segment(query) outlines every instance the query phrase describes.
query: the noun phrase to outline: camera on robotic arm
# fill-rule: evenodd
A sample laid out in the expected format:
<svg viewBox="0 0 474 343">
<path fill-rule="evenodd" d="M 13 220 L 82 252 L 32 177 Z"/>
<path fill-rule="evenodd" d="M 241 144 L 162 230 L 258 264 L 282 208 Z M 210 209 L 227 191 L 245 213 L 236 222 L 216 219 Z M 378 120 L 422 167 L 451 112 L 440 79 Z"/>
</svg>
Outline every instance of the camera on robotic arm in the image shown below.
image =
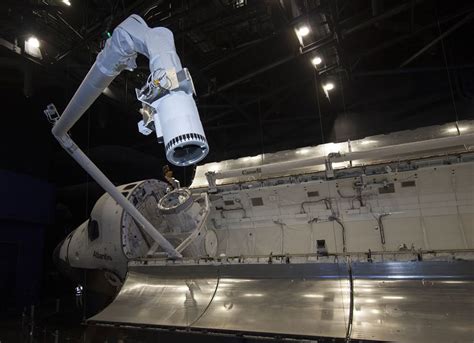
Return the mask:
<svg viewBox="0 0 474 343">
<path fill-rule="evenodd" d="M 144 118 L 138 123 L 138 130 L 144 135 L 148 135 L 155 131 L 159 142 L 164 143 L 167 159 L 176 166 L 187 166 L 198 162 L 207 154 L 209 149 L 197 111 L 195 103 L 192 97 L 195 91 L 192 79 L 188 69 L 184 68 L 177 72 L 175 68 L 165 70 L 158 69 L 151 72 L 145 85 L 140 89 L 136 89 L 136 97 L 142 104 L 140 112 Z"/>
</svg>

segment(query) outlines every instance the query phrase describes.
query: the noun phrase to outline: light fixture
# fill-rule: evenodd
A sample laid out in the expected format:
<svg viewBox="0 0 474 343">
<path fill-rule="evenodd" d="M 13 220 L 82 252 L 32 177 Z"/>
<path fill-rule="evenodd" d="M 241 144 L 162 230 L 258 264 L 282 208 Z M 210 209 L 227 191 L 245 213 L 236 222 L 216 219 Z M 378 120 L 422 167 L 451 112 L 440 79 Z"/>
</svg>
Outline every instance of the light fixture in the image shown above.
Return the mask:
<svg viewBox="0 0 474 343">
<path fill-rule="evenodd" d="M 24 48 L 25 53 L 29 55 L 38 59 L 42 59 L 42 55 L 40 47 L 40 42 L 35 36 L 31 36 L 25 41 Z"/>
<path fill-rule="evenodd" d="M 30 36 L 26 42 L 26 45 L 31 48 L 36 49 L 38 49 L 40 47 L 40 43 L 38 39 L 36 37 L 32 36 L 31 37 Z"/>
<path fill-rule="evenodd" d="M 314 57 L 311 61 L 311 63 L 315 66 L 316 66 L 322 63 L 322 61 L 321 57 L 318 56 Z"/>
<path fill-rule="evenodd" d="M 71 6 L 71 4 L 69 0 L 62 0 L 63 3 L 68 6 Z"/>
<path fill-rule="evenodd" d="M 236 8 L 240 8 L 246 5 L 247 4 L 247 0 L 236 0 L 234 4 L 235 9 Z"/>
<path fill-rule="evenodd" d="M 323 88 L 326 92 L 329 91 L 333 90 L 335 87 L 334 83 L 330 82 L 329 82 L 325 84 L 324 83 Z"/>
<path fill-rule="evenodd" d="M 304 37 L 308 35 L 310 31 L 309 27 L 305 25 L 303 25 L 296 29 L 296 34 L 300 37 Z"/>
<path fill-rule="evenodd" d="M 112 97 L 113 94 L 110 88 L 109 87 L 105 87 L 102 92 L 102 94 L 106 95 L 107 96 Z"/>
</svg>

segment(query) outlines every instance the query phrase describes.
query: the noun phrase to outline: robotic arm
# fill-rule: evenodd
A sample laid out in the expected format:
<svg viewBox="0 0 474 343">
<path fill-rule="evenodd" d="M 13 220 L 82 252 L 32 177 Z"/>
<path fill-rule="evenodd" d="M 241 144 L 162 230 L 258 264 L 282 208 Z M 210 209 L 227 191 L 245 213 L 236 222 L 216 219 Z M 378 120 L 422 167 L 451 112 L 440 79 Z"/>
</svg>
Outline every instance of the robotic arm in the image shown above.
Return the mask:
<svg viewBox="0 0 474 343">
<path fill-rule="evenodd" d="M 149 28 L 142 18 L 136 15 L 131 15 L 114 30 L 112 37 L 107 40 L 105 48 L 100 52 L 94 64 L 60 117 L 52 104 L 44 111 L 48 118 L 54 124 L 52 132 L 61 145 L 91 176 L 99 184 L 114 198 L 171 257 L 181 257 L 179 253 L 116 188 L 112 183 L 83 152 L 68 135 L 69 130 L 122 70 L 133 70 L 136 66 L 135 60 L 138 53 L 148 56 L 151 73 L 147 82 L 140 90 L 136 90 L 137 97 L 142 103 L 141 113 L 144 119 L 137 124 L 141 133 L 148 134 L 155 131 L 159 140 L 164 143 L 167 159 L 172 163 L 179 166 L 186 166 L 201 161 L 207 154 L 209 149 L 193 96 L 194 90 L 191 78 L 187 69 L 183 69 L 175 48 L 173 34 L 167 28 Z"/>
<path fill-rule="evenodd" d="M 143 103 L 142 113 L 145 118 L 139 125 L 142 133 L 148 134 L 155 130 L 159 139 L 164 141 L 167 159 L 172 163 L 179 166 L 184 166 L 199 162 L 207 155 L 209 149 L 193 97 L 194 89 L 190 75 L 186 68 L 182 68 L 181 63 L 175 49 L 173 34 L 166 28 L 149 28 L 141 17 L 133 14 L 118 26 L 97 59 L 54 127 L 52 132 L 58 139 L 67 133 L 74 124 L 121 71 L 125 69 L 132 70 L 136 67 L 135 60 L 137 53 L 145 55 L 150 61 L 149 65 L 151 73 L 145 86 L 137 92 L 137 97 Z"/>
</svg>

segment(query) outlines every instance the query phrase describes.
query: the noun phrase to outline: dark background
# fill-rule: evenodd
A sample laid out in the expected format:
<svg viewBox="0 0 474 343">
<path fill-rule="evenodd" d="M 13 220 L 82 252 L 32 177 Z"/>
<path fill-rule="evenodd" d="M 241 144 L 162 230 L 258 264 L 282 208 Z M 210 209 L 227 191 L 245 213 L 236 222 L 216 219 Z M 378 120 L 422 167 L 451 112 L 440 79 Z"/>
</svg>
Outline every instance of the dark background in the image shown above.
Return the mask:
<svg viewBox="0 0 474 343">
<path fill-rule="evenodd" d="M 210 154 L 203 163 L 335 141 L 362 138 L 366 136 L 473 118 L 474 66 L 472 43 L 474 3 L 470 1 L 314 0 L 178 0 L 174 1 L 72 0 L 70 8 L 59 1 L 2 1 L 0 7 L 0 87 L 2 102 L 2 133 L 0 179 L 2 193 L 0 211 L 0 295 L 1 310 L 23 307 L 62 292 L 71 292 L 71 286 L 56 273 L 50 257 L 55 245 L 87 217 L 102 191 L 59 146 L 50 135 L 51 127 L 41 112 L 51 101 L 62 111 L 95 59 L 110 31 L 131 13 L 138 13 L 152 26 L 166 26 L 174 32 L 177 50 L 183 65 L 190 69 L 197 91 L 197 103 L 210 147 Z M 162 178 L 162 167 L 166 163 L 163 149 L 154 136 L 142 136 L 135 125 L 140 119 L 133 89 L 142 86 L 148 76 L 147 61 L 140 56 L 137 71 L 122 73 L 74 127 L 71 132 L 74 139 L 116 185 L 147 178 Z M 43 58 L 38 60 L 24 53 L 22 44 L 32 34 L 40 39 Z M 293 29 L 303 24 L 310 25 L 311 31 L 301 48 Z M 192 180 L 192 169 L 174 169 L 184 185 Z M 331 80 L 336 88 L 325 95 L 321 86 Z M 317 54 L 324 62 L 317 69 L 309 62 Z M 16 45 L 20 51 L 11 50 Z"/>
</svg>

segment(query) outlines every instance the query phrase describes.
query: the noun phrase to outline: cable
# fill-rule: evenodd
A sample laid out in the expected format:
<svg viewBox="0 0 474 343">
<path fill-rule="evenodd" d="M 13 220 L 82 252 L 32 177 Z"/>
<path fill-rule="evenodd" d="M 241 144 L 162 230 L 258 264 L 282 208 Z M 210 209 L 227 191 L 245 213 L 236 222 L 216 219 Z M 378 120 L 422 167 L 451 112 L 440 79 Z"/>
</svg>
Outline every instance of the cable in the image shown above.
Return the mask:
<svg viewBox="0 0 474 343">
<path fill-rule="evenodd" d="M 454 91 L 451 79 L 451 73 L 450 73 L 447 59 L 444 41 L 444 38 L 441 38 L 441 45 L 443 53 L 443 58 L 445 65 L 449 86 L 451 98 L 453 105 L 455 117 L 456 127 L 458 135 L 461 135 L 458 125 L 459 118 L 456 105 Z M 436 5 L 436 17 L 438 29 L 440 36 L 442 35 L 439 19 L 438 12 L 438 5 Z"/>
<path fill-rule="evenodd" d="M 329 219 L 335 221 L 341 226 L 342 230 L 342 237 L 343 249 L 343 253 L 347 252 L 346 251 L 346 236 L 345 227 L 343 223 L 340 218 L 339 218 L 335 216 L 330 216 Z"/>
<path fill-rule="evenodd" d="M 220 281 L 220 272 L 218 268 L 217 270 L 217 280 L 215 289 L 209 302 L 205 308 L 202 312 L 193 322 L 188 325 L 188 328 L 192 327 L 198 320 L 202 318 L 202 317 L 207 311 L 211 305 L 214 299 L 218 289 Z"/>
<path fill-rule="evenodd" d="M 241 211 L 242 211 L 244 215 L 243 218 L 248 218 L 246 209 L 242 206 L 242 207 L 231 209 L 219 209 L 221 216 L 224 219 L 229 219 L 224 214 L 224 212 Z"/>
<path fill-rule="evenodd" d="M 261 111 L 261 100 L 260 95 L 259 93 L 258 110 L 259 128 L 261 148 L 261 164 L 263 164 L 263 160 L 265 153 L 264 139 L 263 130 L 262 120 Z"/>
<path fill-rule="evenodd" d="M 321 199 L 313 201 L 305 201 L 301 203 L 301 214 L 307 213 L 304 207 L 305 204 L 317 203 L 324 202 L 326 206 L 327 211 L 328 210 L 332 208 L 332 205 L 330 199 L 326 198 L 322 198 L 324 199 Z"/>
<path fill-rule="evenodd" d="M 325 140 L 323 126 L 321 110 L 320 106 L 319 95 L 319 91 L 316 73 L 317 73 L 315 69 L 314 73 L 315 77 L 314 78 L 315 90 L 316 94 L 317 106 L 319 117 L 320 123 L 321 139 L 321 143 L 325 144 Z"/>
<path fill-rule="evenodd" d="M 377 222 L 379 229 L 380 237 L 383 250 L 385 250 L 385 245 L 386 241 L 385 238 L 385 234 L 384 227 L 382 219 L 385 217 L 390 215 L 390 213 L 384 213 L 382 214 L 381 214 L 377 217 L 374 213 L 373 215 Z"/>
<path fill-rule="evenodd" d="M 340 197 L 346 199 L 351 199 L 351 208 L 354 209 L 354 200 L 358 200 L 359 202 L 361 207 L 365 206 L 364 205 L 361 191 L 360 190 L 360 195 L 356 195 L 352 196 L 343 195 L 341 191 L 338 189 L 337 188 L 337 192 Z"/>
<path fill-rule="evenodd" d="M 350 285 L 350 296 L 349 315 L 348 324 L 346 333 L 345 342 L 350 342 L 351 340 L 352 329 L 353 323 L 354 303 L 354 286 L 352 269 L 351 265 L 351 261 L 349 259 L 348 264 L 349 283 Z"/>
<path fill-rule="evenodd" d="M 345 101 L 345 96 L 343 84 L 343 79 L 341 75 L 341 73 L 339 73 L 338 76 L 341 89 L 342 102 L 343 106 L 343 113 L 345 117 L 347 114 L 346 102 Z"/>
</svg>

